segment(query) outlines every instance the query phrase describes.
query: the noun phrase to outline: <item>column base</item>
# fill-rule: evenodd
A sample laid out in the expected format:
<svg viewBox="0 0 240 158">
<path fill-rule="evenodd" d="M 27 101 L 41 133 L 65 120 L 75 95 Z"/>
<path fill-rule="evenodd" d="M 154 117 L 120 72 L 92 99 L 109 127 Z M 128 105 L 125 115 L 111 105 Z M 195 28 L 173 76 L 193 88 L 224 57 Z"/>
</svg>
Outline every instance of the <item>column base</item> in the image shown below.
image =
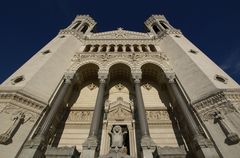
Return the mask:
<svg viewBox="0 0 240 158">
<path fill-rule="evenodd" d="M 37 135 L 35 138 L 26 142 L 23 148 L 18 157 L 19 158 L 43 158 L 44 156 L 44 154 L 46 150 L 46 145 L 43 137 L 39 137 Z"/>
<path fill-rule="evenodd" d="M 61 158 L 59 157 L 66 158 L 79 158 L 80 153 L 77 150 L 75 146 L 71 147 L 66 147 L 67 146 L 63 147 L 48 147 L 46 152 L 45 154 L 45 158 L 52 158 L 56 157 L 54 158 L 58 157 Z"/>
<path fill-rule="evenodd" d="M 143 156 L 145 158 L 153 158 L 153 154 L 156 149 L 156 145 L 155 142 L 153 142 L 152 138 L 149 136 L 143 136 L 141 140 L 141 145 Z"/>
<path fill-rule="evenodd" d="M 154 157 L 167 158 L 186 158 L 187 154 L 185 150 L 186 149 L 183 149 L 179 147 L 157 147 L 157 149 L 154 155 Z"/>
<path fill-rule="evenodd" d="M 84 142 L 82 146 L 83 146 L 83 149 L 81 154 L 81 158 L 95 158 L 97 157 L 97 153 L 98 141 L 96 137 L 94 136 L 90 136 L 92 137 L 88 137 L 86 141 Z"/>
<path fill-rule="evenodd" d="M 197 158 L 218 158 L 220 157 L 215 148 L 213 144 L 210 140 L 205 138 L 202 136 L 198 136 L 198 137 L 194 139 L 193 143 L 195 150 L 195 154 Z"/>
</svg>

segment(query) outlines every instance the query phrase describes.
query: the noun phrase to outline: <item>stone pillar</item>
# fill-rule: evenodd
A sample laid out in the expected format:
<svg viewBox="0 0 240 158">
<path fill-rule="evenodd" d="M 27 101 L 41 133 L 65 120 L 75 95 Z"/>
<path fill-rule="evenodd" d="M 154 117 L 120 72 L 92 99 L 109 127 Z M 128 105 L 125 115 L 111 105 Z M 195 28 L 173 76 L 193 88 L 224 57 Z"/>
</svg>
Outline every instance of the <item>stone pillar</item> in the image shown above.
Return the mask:
<svg viewBox="0 0 240 158">
<path fill-rule="evenodd" d="M 68 94 L 71 92 L 72 82 L 74 75 L 72 74 L 66 74 L 64 78 L 63 84 L 56 95 L 55 99 L 54 99 L 53 103 L 50 107 L 50 109 L 48 113 L 36 136 L 31 140 L 25 143 L 24 147 L 22 151 L 19 156 L 21 158 L 33 158 L 31 157 L 37 158 L 41 158 L 44 154 L 46 150 L 48 143 L 48 136 L 50 128 L 56 116 L 59 112 L 59 111 L 66 103 L 66 101 L 68 101 L 70 95 Z"/>
<path fill-rule="evenodd" d="M 118 51 L 118 47 L 120 46 L 115 45 L 114 48 L 114 52 L 117 52 Z"/>
<path fill-rule="evenodd" d="M 178 103 L 178 106 L 180 110 L 181 111 L 190 133 L 191 134 L 193 139 L 191 142 L 192 142 L 192 146 L 195 151 L 194 152 L 197 158 L 218 158 L 219 156 L 212 142 L 208 139 L 203 136 L 194 117 L 190 111 L 190 110 L 177 84 L 175 78 L 175 74 L 174 76 L 173 74 L 166 77 L 169 79 L 169 83 L 168 87 L 169 91 L 171 91 L 176 99 Z"/>
<path fill-rule="evenodd" d="M 150 136 L 147 120 L 146 115 L 146 113 L 142 96 L 141 87 L 141 82 L 140 84 L 141 78 L 141 74 L 133 74 L 134 83 L 136 99 L 136 104 L 139 121 L 142 138 L 141 139 L 141 145 L 143 153 L 143 156 L 146 158 L 152 158 L 153 156 L 153 152 L 156 148 L 156 144 L 155 144 Z"/>
<path fill-rule="evenodd" d="M 95 105 L 95 109 L 94 111 L 90 129 L 89 135 L 87 139 L 83 144 L 83 151 L 81 157 L 82 158 L 92 158 L 96 157 L 96 151 L 98 144 L 99 146 L 98 137 L 101 120 L 101 118 L 103 115 L 104 98 L 107 75 L 108 74 L 99 74 L 99 88 L 97 97 Z"/>
<path fill-rule="evenodd" d="M 106 48 L 106 52 L 110 52 L 109 51 L 111 47 L 112 46 L 107 45 Z"/>
<path fill-rule="evenodd" d="M 123 52 L 126 52 L 126 45 L 124 45 L 122 46 Z"/>
<path fill-rule="evenodd" d="M 130 125 L 129 123 L 127 126 L 129 133 L 129 140 L 130 152 L 130 156 L 135 157 L 137 157 L 136 141 L 135 128 L 135 121 L 132 121 Z"/>
</svg>

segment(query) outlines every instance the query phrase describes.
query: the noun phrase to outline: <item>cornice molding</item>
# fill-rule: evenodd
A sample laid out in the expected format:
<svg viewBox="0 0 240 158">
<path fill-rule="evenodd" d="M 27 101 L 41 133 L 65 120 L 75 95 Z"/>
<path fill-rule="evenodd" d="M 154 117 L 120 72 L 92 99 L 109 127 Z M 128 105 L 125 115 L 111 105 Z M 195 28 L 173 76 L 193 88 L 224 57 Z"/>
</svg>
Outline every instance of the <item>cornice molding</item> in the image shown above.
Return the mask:
<svg viewBox="0 0 240 158">
<path fill-rule="evenodd" d="M 21 108 L 25 109 L 29 111 L 31 111 L 38 114 L 41 114 L 43 110 L 48 106 L 42 102 L 39 101 L 29 96 L 19 92 L 0 92 L 0 103 L 3 104 L 9 104 L 20 107 Z"/>
</svg>

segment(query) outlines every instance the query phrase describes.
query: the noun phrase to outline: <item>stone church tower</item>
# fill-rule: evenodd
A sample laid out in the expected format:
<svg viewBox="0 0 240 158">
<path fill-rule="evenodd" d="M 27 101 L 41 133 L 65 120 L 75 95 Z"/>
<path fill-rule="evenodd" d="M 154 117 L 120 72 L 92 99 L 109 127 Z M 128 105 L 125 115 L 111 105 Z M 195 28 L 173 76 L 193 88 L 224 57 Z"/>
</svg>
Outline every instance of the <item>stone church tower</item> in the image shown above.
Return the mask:
<svg viewBox="0 0 240 158">
<path fill-rule="evenodd" d="M 60 31 L 56 37 L 40 50 L 28 61 L 0 85 L 0 157 L 7 158 L 19 157 L 24 158 L 40 158 L 69 157 L 93 158 L 97 157 L 146 158 L 176 158 L 192 157 L 201 158 L 237 158 L 240 154 L 239 136 L 240 132 L 240 86 L 185 37 L 180 30 L 176 29 L 161 15 L 153 15 L 144 22 L 147 29 L 146 33 L 128 31 L 121 28 L 116 30 L 98 33 L 94 31 L 96 23 L 89 15 L 80 15 L 66 28 Z"/>
</svg>

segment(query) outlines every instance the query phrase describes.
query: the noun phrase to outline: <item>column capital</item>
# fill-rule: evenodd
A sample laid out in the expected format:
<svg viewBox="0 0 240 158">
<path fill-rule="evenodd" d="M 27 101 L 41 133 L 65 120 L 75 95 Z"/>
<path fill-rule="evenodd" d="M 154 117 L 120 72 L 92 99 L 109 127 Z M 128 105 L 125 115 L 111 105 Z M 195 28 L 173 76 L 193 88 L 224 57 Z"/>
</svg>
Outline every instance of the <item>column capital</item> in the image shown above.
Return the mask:
<svg viewBox="0 0 240 158">
<path fill-rule="evenodd" d="M 175 73 L 167 73 L 165 74 L 167 79 L 169 83 L 174 83 L 176 81 L 173 81 L 177 78 L 176 77 Z"/>
<path fill-rule="evenodd" d="M 99 71 L 98 74 L 98 78 L 100 82 L 101 83 L 105 83 L 107 78 L 108 78 L 108 72 L 106 71 Z"/>
<path fill-rule="evenodd" d="M 67 83 L 72 83 L 72 82 L 75 78 L 75 73 L 65 73 L 64 76 L 64 82 Z"/>
<path fill-rule="evenodd" d="M 142 78 L 142 73 L 141 69 L 134 69 L 132 73 L 132 77 L 134 81 L 134 83 L 140 83 L 140 81 Z"/>
</svg>

